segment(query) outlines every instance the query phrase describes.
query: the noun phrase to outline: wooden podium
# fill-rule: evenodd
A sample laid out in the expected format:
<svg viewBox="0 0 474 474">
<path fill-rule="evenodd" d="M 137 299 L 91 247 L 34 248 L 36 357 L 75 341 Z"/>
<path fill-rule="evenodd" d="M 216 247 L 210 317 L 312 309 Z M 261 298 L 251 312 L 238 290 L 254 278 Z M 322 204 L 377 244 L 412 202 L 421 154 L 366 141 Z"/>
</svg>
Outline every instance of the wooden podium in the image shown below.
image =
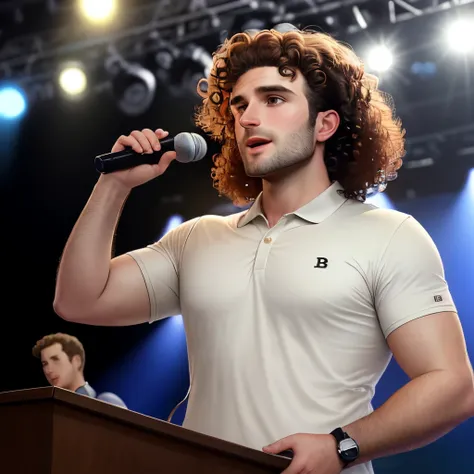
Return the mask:
<svg viewBox="0 0 474 474">
<path fill-rule="evenodd" d="M 189 430 L 148 416 L 65 390 L 53 387 L 46 387 L 0 393 L 0 472 L 7 474 L 181 474 L 207 473 L 212 474 L 252 474 L 279 473 L 287 467 L 290 461 L 285 458 L 271 455 Z"/>
</svg>

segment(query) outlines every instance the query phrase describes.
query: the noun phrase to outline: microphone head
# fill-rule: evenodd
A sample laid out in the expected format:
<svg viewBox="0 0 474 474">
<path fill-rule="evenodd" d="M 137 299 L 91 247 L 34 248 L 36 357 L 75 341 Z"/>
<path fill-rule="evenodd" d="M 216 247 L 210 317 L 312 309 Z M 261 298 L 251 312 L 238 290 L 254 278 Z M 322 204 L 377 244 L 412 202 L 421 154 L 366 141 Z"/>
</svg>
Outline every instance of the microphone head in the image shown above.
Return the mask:
<svg viewBox="0 0 474 474">
<path fill-rule="evenodd" d="M 174 148 L 177 154 L 176 160 L 182 163 L 187 163 L 201 160 L 207 154 L 207 144 L 203 137 L 196 133 L 182 132 L 174 137 Z"/>
</svg>

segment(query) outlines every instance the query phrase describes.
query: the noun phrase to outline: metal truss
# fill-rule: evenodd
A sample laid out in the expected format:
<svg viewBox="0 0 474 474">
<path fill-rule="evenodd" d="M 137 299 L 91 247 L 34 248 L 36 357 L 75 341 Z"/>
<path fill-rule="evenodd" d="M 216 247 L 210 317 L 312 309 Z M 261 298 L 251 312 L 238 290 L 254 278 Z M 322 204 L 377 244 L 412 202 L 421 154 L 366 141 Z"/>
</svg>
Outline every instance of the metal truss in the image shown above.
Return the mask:
<svg viewBox="0 0 474 474">
<path fill-rule="evenodd" d="M 335 35 L 350 34 L 369 28 L 373 25 L 394 24 L 423 16 L 474 3 L 474 0 L 443 1 L 439 0 L 338 0 L 296 0 L 274 1 L 252 0 L 166 0 L 133 2 L 116 24 L 99 31 L 73 16 L 76 0 L 9 0 L 0 3 L 0 79 L 14 79 L 27 80 L 51 68 L 51 62 L 68 57 L 92 57 L 105 54 L 111 45 L 125 56 L 138 55 L 146 48 L 158 47 L 158 42 L 151 40 L 159 38 L 177 45 L 212 37 L 218 41 L 219 35 L 232 29 L 237 19 L 260 18 L 268 28 L 279 22 L 291 22 L 299 26 L 320 25 Z M 34 19 L 29 18 L 29 9 L 38 12 Z M 38 24 L 49 26 L 41 31 L 33 25 Z M 41 62 L 45 63 L 44 68 L 36 67 Z M 63 26 L 53 26 L 61 23 L 63 17 Z"/>
<path fill-rule="evenodd" d="M 62 62 L 68 60 L 79 60 L 94 78 L 90 83 L 92 93 L 99 93 L 110 86 L 110 81 L 104 70 L 104 64 L 111 55 L 117 53 L 127 60 L 141 63 L 154 56 L 151 62 L 154 74 L 159 74 L 161 65 L 156 60 L 157 53 L 165 46 L 180 49 L 194 42 L 211 51 L 227 36 L 243 29 L 247 20 L 258 20 L 262 28 L 271 27 L 278 23 L 289 22 L 301 27 L 316 25 L 336 36 L 343 37 L 376 27 L 380 28 L 428 15 L 474 4 L 474 0 L 388 0 L 152 0 L 129 0 L 129 6 L 107 27 L 96 29 L 77 16 L 75 9 L 78 0 L 7 0 L 0 3 L 0 82 L 13 82 L 23 87 L 31 101 L 51 99 L 56 95 L 55 76 Z"/>
</svg>

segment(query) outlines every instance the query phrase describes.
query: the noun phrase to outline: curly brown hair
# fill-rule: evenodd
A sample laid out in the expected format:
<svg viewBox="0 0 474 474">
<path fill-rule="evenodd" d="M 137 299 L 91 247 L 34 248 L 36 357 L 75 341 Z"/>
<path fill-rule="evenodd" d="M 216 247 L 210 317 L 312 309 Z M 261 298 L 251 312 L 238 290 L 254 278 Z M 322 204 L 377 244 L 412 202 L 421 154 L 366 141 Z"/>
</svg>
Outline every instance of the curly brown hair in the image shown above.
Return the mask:
<svg viewBox="0 0 474 474">
<path fill-rule="evenodd" d="M 394 108 L 389 95 L 379 90 L 377 78 L 364 72 L 363 64 L 350 47 L 324 33 L 307 30 L 296 30 L 283 33 L 272 29 L 254 33 L 239 33 L 226 40 L 213 55 L 213 66 L 209 76 L 198 84 L 198 92 L 204 100 L 195 113 L 195 123 L 214 139 L 222 144 L 220 152 L 214 155 L 212 173 L 213 184 L 220 194 L 229 197 L 237 207 L 249 204 L 262 191 L 262 179 L 247 177 L 235 138 L 234 118 L 230 110 L 229 99 L 232 89 L 239 77 L 252 68 L 268 66 L 277 67 L 281 75 L 295 77 L 297 69 L 301 72 L 307 81 L 307 96 L 310 112 L 310 120 L 314 121 L 318 112 L 333 109 L 340 115 L 340 124 L 335 134 L 325 142 L 324 157 L 330 180 L 339 182 L 344 189 L 345 196 L 363 201 L 371 190 L 383 191 L 388 181 L 396 179 L 405 151 L 404 132 L 400 120 L 394 116 Z"/>
<path fill-rule="evenodd" d="M 62 333 L 56 333 L 54 334 L 46 335 L 36 343 L 32 350 L 33 356 L 40 359 L 42 350 L 57 343 L 61 344 L 63 349 L 71 362 L 73 356 L 78 355 L 81 359 L 81 364 L 80 368 L 83 372 L 85 364 L 85 352 L 82 343 L 74 336 Z"/>
</svg>

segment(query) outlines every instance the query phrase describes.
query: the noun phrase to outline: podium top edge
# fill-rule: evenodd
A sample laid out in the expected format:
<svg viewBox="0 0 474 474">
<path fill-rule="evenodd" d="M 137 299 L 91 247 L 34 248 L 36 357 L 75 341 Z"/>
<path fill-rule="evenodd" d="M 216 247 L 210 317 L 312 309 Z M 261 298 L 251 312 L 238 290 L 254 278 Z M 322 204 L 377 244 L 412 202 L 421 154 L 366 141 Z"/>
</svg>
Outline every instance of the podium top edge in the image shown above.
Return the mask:
<svg viewBox="0 0 474 474">
<path fill-rule="evenodd" d="M 18 402 L 30 401 L 37 400 L 44 400 L 49 399 L 54 397 L 54 393 L 57 388 L 50 386 L 45 387 L 31 388 L 16 390 L 0 392 L 0 405 L 13 403 Z"/>
<path fill-rule="evenodd" d="M 188 429 L 135 411 L 113 405 L 93 398 L 56 387 L 49 386 L 45 387 L 23 389 L 11 391 L 0 392 L 0 408 L 10 405 L 18 405 L 49 401 L 53 403 L 65 404 L 71 406 L 75 409 L 84 410 L 106 418 L 113 419 L 117 422 L 134 425 L 138 428 L 153 432 L 162 436 L 169 436 L 179 439 L 184 442 L 200 446 L 205 449 L 216 450 L 229 455 L 245 459 L 283 471 L 291 463 L 288 458 L 268 454 L 258 450 L 243 446 Z"/>
</svg>

